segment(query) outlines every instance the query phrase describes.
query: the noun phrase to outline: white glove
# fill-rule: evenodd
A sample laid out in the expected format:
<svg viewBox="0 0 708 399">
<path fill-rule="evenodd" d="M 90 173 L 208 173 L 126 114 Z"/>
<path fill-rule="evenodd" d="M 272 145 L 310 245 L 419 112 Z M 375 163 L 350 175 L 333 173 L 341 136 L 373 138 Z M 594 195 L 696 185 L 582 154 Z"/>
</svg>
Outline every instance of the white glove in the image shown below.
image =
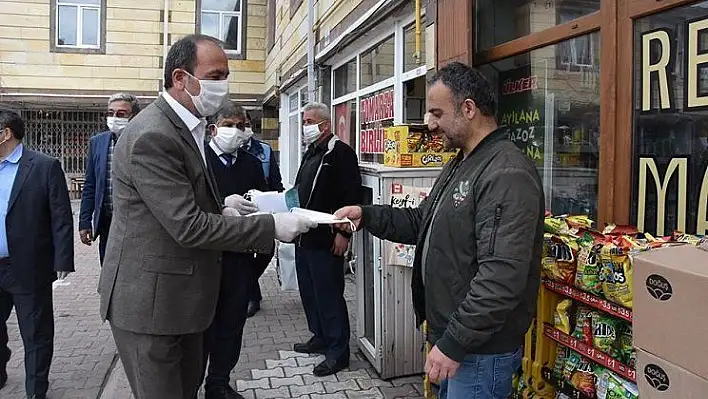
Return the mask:
<svg viewBox="0 0 708 399">
<path fill-rule="evenodd" d="M 225 206 L 231 208 L 235 209 L 239 214 L 239 215 L 244 216 L 258 211 L 257 206 L 253 203 L 247 200 L 240 195 L 235 194 L 228 196 L 225 200 Z"/>
<path fill-rule="evenodd" d="M 239 212 L 236 209 L 228 207 L 224 207 L 222 211 L 222 216 L 228 216 L 232 217 L 241 216 Z"/>
<path fill-rule="evenodd" d="M 308 231 L 313 228 L 317 227 L 317 223 L 305 217 L 291 213 L 278 213 L 273 215 L 275 226 L 275 238 L 279 241 L 287 243 L 291 242 L 298 236 Z"/>
</svg>

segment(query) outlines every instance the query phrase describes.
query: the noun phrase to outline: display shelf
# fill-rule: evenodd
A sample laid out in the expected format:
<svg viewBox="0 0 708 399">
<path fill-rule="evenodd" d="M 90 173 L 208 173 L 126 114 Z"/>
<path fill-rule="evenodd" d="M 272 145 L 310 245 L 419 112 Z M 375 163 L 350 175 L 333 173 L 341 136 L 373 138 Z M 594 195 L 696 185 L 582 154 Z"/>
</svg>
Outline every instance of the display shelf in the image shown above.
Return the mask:
<svg viewBox="0 0 708 399">
<path fill-rule="evenodd" d="M 563 393 L 572 399 L 595 399 L 595 396 L 590 396 L 580 391 L 574 387 L 566 380 L 555 376 L 551 369 L 544 367 L 542 370 L 542 375 L 545 381 L 555 387 L 557 391 L 559 391 Z"/>
<path fill-rule="evenodd" d="M 636 382 L 636 370 L 630 367 L 602 351 L 575 338 L 555 328 L 550 323 L 544 323 L 543 332 L 545 336 L 555 341 L 561 345 L 577 352 L 595 363 L 612 371 L 624 378 L 632 382 Z"/>
<path fill-rule="evenodd" d="M 622 319 L 631 323 L 633 319 L 631 310 L 589 293 L 568 285 L 544 278 L 543 281 L 543 285 L 548 289 L 556 293 L 574 300 L 576 300 L 596 309 L 600 310 L 612 316 Z"/>
</svg>

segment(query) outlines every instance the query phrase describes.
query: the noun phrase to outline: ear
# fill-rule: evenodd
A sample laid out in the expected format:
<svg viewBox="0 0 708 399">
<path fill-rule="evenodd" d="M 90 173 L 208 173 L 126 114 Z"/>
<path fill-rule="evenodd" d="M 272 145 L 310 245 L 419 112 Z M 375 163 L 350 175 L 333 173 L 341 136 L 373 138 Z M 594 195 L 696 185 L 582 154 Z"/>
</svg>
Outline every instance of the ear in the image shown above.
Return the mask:
<svg viewBox="0 0 708 399">
<path fill-rule="evenodd" d="M 478 110 L 474 101 L 470 99 L 465 99 L 462 105 L 461 109 L 462 113 L 467 119 L 472 120 L 476 114 Z"/>
<path fill-rule="evenodd" d="M 175 69 L 172 73 L 173 86 L 177 89 L 182 90 L 186 87 L 187 81 L 189 77 L 185 71 L 181 69 Z"/>
</svg>

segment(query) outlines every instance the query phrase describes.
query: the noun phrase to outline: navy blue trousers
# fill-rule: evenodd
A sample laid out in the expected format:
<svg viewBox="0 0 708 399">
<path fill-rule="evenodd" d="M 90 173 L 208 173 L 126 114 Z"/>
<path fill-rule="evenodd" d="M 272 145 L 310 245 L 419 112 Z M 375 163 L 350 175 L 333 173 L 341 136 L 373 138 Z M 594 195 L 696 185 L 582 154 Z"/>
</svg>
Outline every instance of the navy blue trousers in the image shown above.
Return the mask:
<svg viewBox="0 0 708 399">
<path fill-rule="evenodd" d="M 343 258 L 334 255 L 329 250 L 305 248 L 296 246 L 296 267 L 299 290 L 309 329 L 315 338 L 325 343 L 327 347 L 326 359 L 340 360 L 349 355 L 350 327 L 346 302 L 344 298 L 344 281 Z"/>
</svg>

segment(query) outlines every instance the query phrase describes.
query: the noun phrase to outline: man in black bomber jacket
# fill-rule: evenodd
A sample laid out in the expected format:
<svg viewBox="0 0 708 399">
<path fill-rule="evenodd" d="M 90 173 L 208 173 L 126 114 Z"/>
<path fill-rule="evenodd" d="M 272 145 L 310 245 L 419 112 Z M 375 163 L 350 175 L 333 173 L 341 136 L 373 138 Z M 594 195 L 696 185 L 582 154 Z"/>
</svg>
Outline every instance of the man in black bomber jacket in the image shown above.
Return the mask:
<svg viewBox="0 0 708 399">
<path fill-rule="evenodd" d="M 478 71 L 460 63 L 452 63 L 438 71 L 431 81 L 428 95 L 429 129 L 445 136 L 451 147 L 460 148 L 459 155 L 444 168 L 434 185 L 428 198 L 416 209 L 383 206 L 347 207 L 336 212 L 337 216 L 350 218 L 359 228 L 364 227 L 379 238 L 416 246 L 412 285 L 414 305 L 419 321 L 427 320 L 429 324 L 428 340 L 435 345 L 428 356 L 425 369 L 432 381 L 440 381 L 440 399 L 505 399 L 511 394 L 512 374 L 520 367 L 522 342 L 533 316 L 539 286 L 543 236 L 544 204 L 543 187 L 535 166 L 507 137 L 506 129 L 498 127 L 495 118 L 497 104 L 490 84 Z"/>
<path fill-rule="evenodd" d="M 339 231 L 328 225 L 321 225 L 300 237 L 296 243 L 296 266 L 299 289 L 309 329 L 314 336 L 307 342 L 295 344 L 293 350 L 303 353 L 320 353 L 326 355 L 326 359 L 314 368 L 313 373 L 317 376 L 332 375 L 348 366 L 350 353 L 349 343 L 350 335 L 347 306 L 344 297 L 344 278 L 343 257 L 349 245 L 350 233 Z M 301 207 L 331 214 L 341 207 L 359 203 L 361 196 L 361 177 L 355 151 L 332 134 L 329 107 L 320 103 L 309 103 L 303 109 L 303 139 L 308 146 L 296 178 L 296 184 Z"/>
</svg>

